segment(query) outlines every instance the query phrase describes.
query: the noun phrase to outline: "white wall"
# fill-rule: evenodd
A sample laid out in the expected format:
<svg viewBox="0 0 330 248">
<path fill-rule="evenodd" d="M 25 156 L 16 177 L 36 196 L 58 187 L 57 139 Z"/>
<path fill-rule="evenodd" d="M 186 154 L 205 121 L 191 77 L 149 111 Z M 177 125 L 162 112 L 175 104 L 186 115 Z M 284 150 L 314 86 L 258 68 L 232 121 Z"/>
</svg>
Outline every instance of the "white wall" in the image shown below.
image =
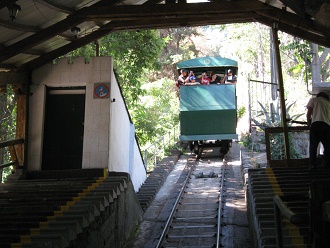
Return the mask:
<svg viewBox="0 0 330 248">
<path fill-rule="evenodd" d="M 78 58 L 74 59 L 73 63 L 68 63 L 68 59 L 59 59 L 56 64 L 47 64 L 39 68 L 33 72 L 32 77 L 31 93 L 29 111 L 30 115 L 29 120 L 28 143 L 28 170 L 41 170 L 42 156 L 43 128 L 45 107 L 46 87 L 55 87 L 86 86 L 86 92 L 84 134 L 82 168 L 104 168 L 108 167 L 108 171 L 128 172 L 131 176 L 135 190 L 137 190 L 146 178 L 146 174 L 136 141 L 132 136 L 132 127 L 127 110 L 118 85 L 113 72 L 112 61 L 111 57 L 92 57 L 89 63 L 85 63 L 85 58 Z M 110 90 L 110 98 L 94 99 L 94 83 L 111 83 Z M 114 97 L 116 102 L 111 102 Z"/>
<path fill-rule="evenodd" d="M 109 155 L 111 159 L 110 170 L 115 171 L 122 171 L 123 165 L 125 165 L 125 172 L 130 173 L 133 184 L 136 191 L 137 191 L 141 184 L 145 181 L 146 177 L 146 173 L 140 153 L 138 145 L 135 139 L 131 137 L 134 136 L 134 132 L 131 132 L 132 127 L 134 131 L 134 125 L 130 122 L 128 114 L 122 114 L 127 112 L 124 100 L 122 97 L 121 93 L 115 78 L 111 82 L 111 100 L 115 99 L 115 101 L 111 103 L 110 143 L 110 151 Z M 129 151 L 127 150 L 128 146 L 129 147 L 133 148 Z M 135 143 L 130 145 L 131 140 Z M 121 156 L 120 154 L 125 154 L 125 156 Z M 141 171 L 145 171 L 142 174 Z"/>
</svg>

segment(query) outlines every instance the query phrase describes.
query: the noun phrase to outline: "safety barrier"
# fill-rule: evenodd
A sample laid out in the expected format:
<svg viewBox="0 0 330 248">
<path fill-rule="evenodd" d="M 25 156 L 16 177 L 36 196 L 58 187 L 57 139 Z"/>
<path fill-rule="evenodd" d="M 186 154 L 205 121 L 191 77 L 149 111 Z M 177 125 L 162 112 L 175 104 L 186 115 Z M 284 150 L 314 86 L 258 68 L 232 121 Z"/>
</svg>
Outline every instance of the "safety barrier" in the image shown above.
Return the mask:
<svg viewBox="0 0 330 248">
<path fill-rule="evenodd" d="M 283 248 L 284 246 L 283 242 L 282 223 L 282 216 L 284 216 L 290 223 L 298 226 L 301 225 L 305 225 L 309 224 L 309 215 L 307 214 L 299 214 L 295 213 L 289 209 L 283 201 L 280 196 L 275 195 L 273 199 L 274 201 L 275 224 L 276 228 L 276 237 L 277 247 L 279 248 Z M 286 197 L 284 197 L 291 201 L 296 200 L 303 198 L 302 199 L 306 200 L 306 197 L 291 195 Z"/>
<path fill-rule="evenodd" d="M 15 140 L 0 142 L 0 149 L 4 149 L 8 148 L 10 150 L 6 151 L 4 151 L 3 154 L 4 154 L 7 152 L 9 153 L 10 161 L 2 161 L 1 160 L 2 164 L 0 164 L 0 184 L 2 181 L 2 175 L 3 169 L 8 167 L 13 166 L 17 169 L 22 166 L 19 161 L 16 149 L 16 146 L 24 144 L 24 139 L 17 139 Z"/>
<path fill-rule="evenodd" d="M 279 137 L 282 135 L 283 137 L 283 128 L 281 127 L 268 127 L 264 129 L 266 130 L 265 131 L 266 153 L 268 166 L 272 168 L 281 167 L 307 166 L 308 166 L 308 158 L 304 157 L 305 158 L 294 158 L 291 150 L 291 154 L 287 154 L 286 158 L 284 154 L 285 153 L 284 144 L 284 137 L 283 138 Z M 305 132 L 308 134 L 309 132 L 309 127 L 305 126 L 289 126 L 288 129 L 289 134 Z M 280 145 L 281 149 L 280 153 L 282 153 L 283 159 L 274 159 L 272 155 L 277 150 L 271 146 L 275 144 Z M 282 139 L 283 141 L 283 142 L 280 142 L 281 144 L 277 141 Z M 274 137 L 275 138 L 279 139 L 274 141 Z"/>
<path fill-rule="evenodd" d="M 171 130 L 164 135 L 160 137 L 157 138 L 154 143 L 149 146 L 145 149 L 144 150 L 144 161 L 145 169 L 146 167 L 148 172 L 149 172 L 148 167 L 148 163 L 149 161 L 153 161 L 153 163 L 149 165 L 153 165 L 153 169 L 157 164 L 157 160 L 158 161 L 163 157 L 164 157 L 166 147 L 169 147 L 174 144 L 178 141 L 179 133 L 179 125 L 177 125 Z"/>
</svg>

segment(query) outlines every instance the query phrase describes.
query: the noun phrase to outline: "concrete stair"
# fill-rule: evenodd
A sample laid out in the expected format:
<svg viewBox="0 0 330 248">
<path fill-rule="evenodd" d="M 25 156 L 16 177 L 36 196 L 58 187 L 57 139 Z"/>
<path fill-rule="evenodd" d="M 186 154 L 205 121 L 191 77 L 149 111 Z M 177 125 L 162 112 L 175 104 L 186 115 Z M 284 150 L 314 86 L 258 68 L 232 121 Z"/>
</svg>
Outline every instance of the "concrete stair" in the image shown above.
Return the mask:
<svg viewBox="0 0 330 248">
<path fill-rule="evenodd" d="M 32 173 L 24 180 L 10 181 L 0 185 L 0 247 L 56 247 L 61 248 L 73 246 L 75 240 L 85 232 L 94 223 L 99 220 L 101 214 L 108 209 L 116 200 L 128 187 L 129 177 L 127 173 L 108 173 L 102 169 L 96 170 L 67 171 L 63 172 L 57 171 L 54 174 L 60 178 L 51 178 L 50 172 L 41 173 L 43 172 Z M 36 179 L 41 176 L 43 179 Z"/>
<path fill-rule="evenodd" d="M 292 168 L 283 168 L 249 169 L 248 176 L 247 196 L 250 230 L 255 241 L 254 247 L 266 248 L 277 247 L 276 240 L 275 215 L 274 212 L 274 196 L 277 195 L 283 198 L 286 205 L 289 209 L 295 213 L 310 216 L 310 186 L 312 182 L 330 178 L 330 171 L 323 169 L 318 169 L 314 171 L 309 171 L 306 167 Z M 282 226 L 284 247 L 311 247 L 311 229 L 308 217 L 305 224 L 295 225 L 284 219 L 282 221 Z"/>
<path fill-rule="evenodd" d="M 179 151 L 174 151 L 172 155 L 165 158 L 159 163 L 157 165 L 155 169 L 150 173 L 145 181 L 142 185 L 137 193 L 137 196 L 141 207 L 145 212 L 148 207 L 149 207 L 155 196 L 164 183 L 168 175 L 172 170 L 174 165 L 175 165 L 179 158 L 182 153 Z"/>
</svg>

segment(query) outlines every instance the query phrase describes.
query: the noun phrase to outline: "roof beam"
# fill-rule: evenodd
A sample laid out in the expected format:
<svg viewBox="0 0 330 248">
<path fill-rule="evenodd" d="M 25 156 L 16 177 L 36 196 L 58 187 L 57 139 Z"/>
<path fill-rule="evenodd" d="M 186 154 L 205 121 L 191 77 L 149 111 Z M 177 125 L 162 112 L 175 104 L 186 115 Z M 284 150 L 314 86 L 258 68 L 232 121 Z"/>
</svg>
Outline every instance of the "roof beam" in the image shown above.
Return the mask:
<svg viewBox="0 0 330 248">
<path fill-rule="evenodd" d="M 42 43 L 47 40 L 57 35 L 59 35 L 72 27 L 74 27 L 81 23 L 83 23 L 86 19 L 78 14 L 82 9 L 74 13 L 74 14 L 70 15 L 65 19 L 51 26 L 32 35 L 7 47 L 5 50 L 0 51 L 0 63 L 16 55 L 34 47 L 35 46 Z M 111 5 L 108 0 L 102 0 L 91 6 L 97 5 L 101 5 L 107 3 L 108 6 L 118 3 L 118 0 L 112 1 Z M 87 8 L 83 8 L 85 12 L 89 7 Z"/>
<path fill-rule="evenodd" d="M 19 72 L 16 71 L 12 72 L 0 72 L 0 85 L 17 84 L 27 84 L 30 80 L 30 75 L 26 72 L 23 71 Z"/>
<path fill-rule="evenodd" d="M 202 16 L 200 17 L 195 17 L 193 16 L 189 19 L 182 19 L 178 18 L 162 20 L 157 20 L 155 19 L 151 21 L 150 20 L 130 21 L 117 21 L 111 22 L 103 26 L 98 30 L 57 49 L 41 56 L 27 63 L 24 68 L 27 70 L 33 70 L 65 54 L 78 48 L 88 44 L 110 33 L 121 30 L 130 30 L 158 28 L 166 28 L 182 26 L 195 26 L 208 25 L 221 24 L 216 16 L 210 16 L 206 18 Z M 252 21 L 256 16 L 252 14 L 247 21 L 245 16 L 241 16 L 241 21 L 237 21 L 237 15 L 236 17 L 232 16 L 232 20 L 236 20 L 235 22 L 245 22 Z"/>
<path fill-rule="evenodd" d="M 294 14 L 280 10 L 276 8 L 274 8 L 271 10 L 257 11 L 258 14 L 271 20 L 274 22 L 283 23 L 290 26 L 294 29 L 299 29 L 306 32 L 313 32 L 318 34 L 319 35 L 323 36 L 323 35 L 315 26 L 312 20 L 307 19 L 305 18 L 301 18 Z"/>
<path fill-rule="evenodd" d="M 24 51 L 34 47 L 35 46 L 57 35 L 62 33 L 67 30 L 71 27 L 73 27 L 79 24 L 84 21 L 83 19 L 75 16 L 69 16 L 69 17 L 51 26 L 28 37 L 9 46 L 4 50 L 0 51 L 0 62 L 2 62 L 16 55 L 16 54 L 24 52 Z"/>
<path fill-rule="evenodd" d="M 290 34 L 290 35 L 298 37 L 302 39 L 308 40 L 323 46 L 328 47 L 330 48 L 330 40 L 327 40 L 324 36 L 320 36 L 318 33 L 308 32 L 307 32 L 303 30 L 298 27 L 294 27 L 291 25 L 284 23 L 277 22 L 271 19 L 263 17 L 260 17 L 255 20 L 270 27 L 273 26 L 275 22 L 276 23 L 278 24 L 278 29 L 283 32 Z"/>
<path fill-rule="evenodd" d="M 210 16 L 214 14 L 227 14 L 229 8 L 231 12 L 242 13 L 252 12 L 257 10 L 261 11 L 264 10 L 271 9 L 271 6 L 262 3 L 258 1 L 242 0 L 240 1 L 210 2 L 202 3 L 191 3 L 187 4 L 183 3 L 171 4 L 162 4 L 154 5 L 152 9 L 147 5 L 128 5 L 106 6 L 108 5 L 100 6 L 92 6 L 81 10 L 78 15 L 84 18 L 92 20 L 131 20 L 143 18 L 148 19 L 156 18 L 160 19 L 173 17 L 190 16 L 195 16 L 206 14 L 204 15 Z"/>
<path fill-rule="evenodd" d="M 248 18 L 247 15 L 239 14 L 231 14 L 229 13 L 225 15 L 222 14 L 209 16 L 208 17 L 204 16 L 192 16 L 189 18 L 183 17 L 185 18 L 172 18 L 162 19 L 158 20 L 158 19 L 139 20 L 131 21 L 133 20 L 115 21 L 111 22 L 107 25 L 102 27 L 102 29 L 121 30 L 147 29 L 160 29 L 172 27 L 187 26 L 195 26 L 214 25 L 232 23 L 252 22 L 256 18 L 260 16 L 253 13 L 251 13 Z"/>
<path fill-rule="evenodd" d="M 78 48 L 88 44 L 108 34 L 115 30 L 104 28 L 100 28 L 100 29 L 72 42 L 57 49 L 47 53 L 25 64 L 23 69 L 25 69 L 29 71 L 33 70 L 41 66 L 46 63 L 51 61 L 65 54 Z"/>
</svg>

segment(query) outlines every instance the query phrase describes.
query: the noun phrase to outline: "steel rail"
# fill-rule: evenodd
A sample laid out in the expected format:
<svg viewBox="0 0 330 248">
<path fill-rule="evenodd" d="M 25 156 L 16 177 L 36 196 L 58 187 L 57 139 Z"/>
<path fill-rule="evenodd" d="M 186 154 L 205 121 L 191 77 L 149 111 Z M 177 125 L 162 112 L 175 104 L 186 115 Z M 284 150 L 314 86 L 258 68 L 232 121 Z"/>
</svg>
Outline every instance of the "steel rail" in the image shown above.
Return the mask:
<svg viewBox="0 0 330 248">
<path fill-rule="evenodd" d="M 221 171 L 222 171 L 221 175 L 220 192 L 219 197 L 218 214 L 217 231 L 217 239 L 216 248 L 222 247 L 221 246 L 221 235 L 222 229 L 221 222 L 222 210 L 223 202 L 222 204 L 223 198 L 223 190 L 225 174 L 225 167 L 227 164 L 228 163 L 224 161 L 222 167 Z"/>
<path fill-rule="evenodd" d="M 194 163 L 190 168 L 188 172 L 188 174 L 185 180 L 178 196 L 170 214 L 168 218 L 162 233 L 158 242 L 156 248 L 160 248 L 164 240 L 172 222 L 174 215 L 177 209 L 182 196 L 186 188 L 193 170 L 193 167 L 194 169 L 196 163 Z"/>
</svg>

